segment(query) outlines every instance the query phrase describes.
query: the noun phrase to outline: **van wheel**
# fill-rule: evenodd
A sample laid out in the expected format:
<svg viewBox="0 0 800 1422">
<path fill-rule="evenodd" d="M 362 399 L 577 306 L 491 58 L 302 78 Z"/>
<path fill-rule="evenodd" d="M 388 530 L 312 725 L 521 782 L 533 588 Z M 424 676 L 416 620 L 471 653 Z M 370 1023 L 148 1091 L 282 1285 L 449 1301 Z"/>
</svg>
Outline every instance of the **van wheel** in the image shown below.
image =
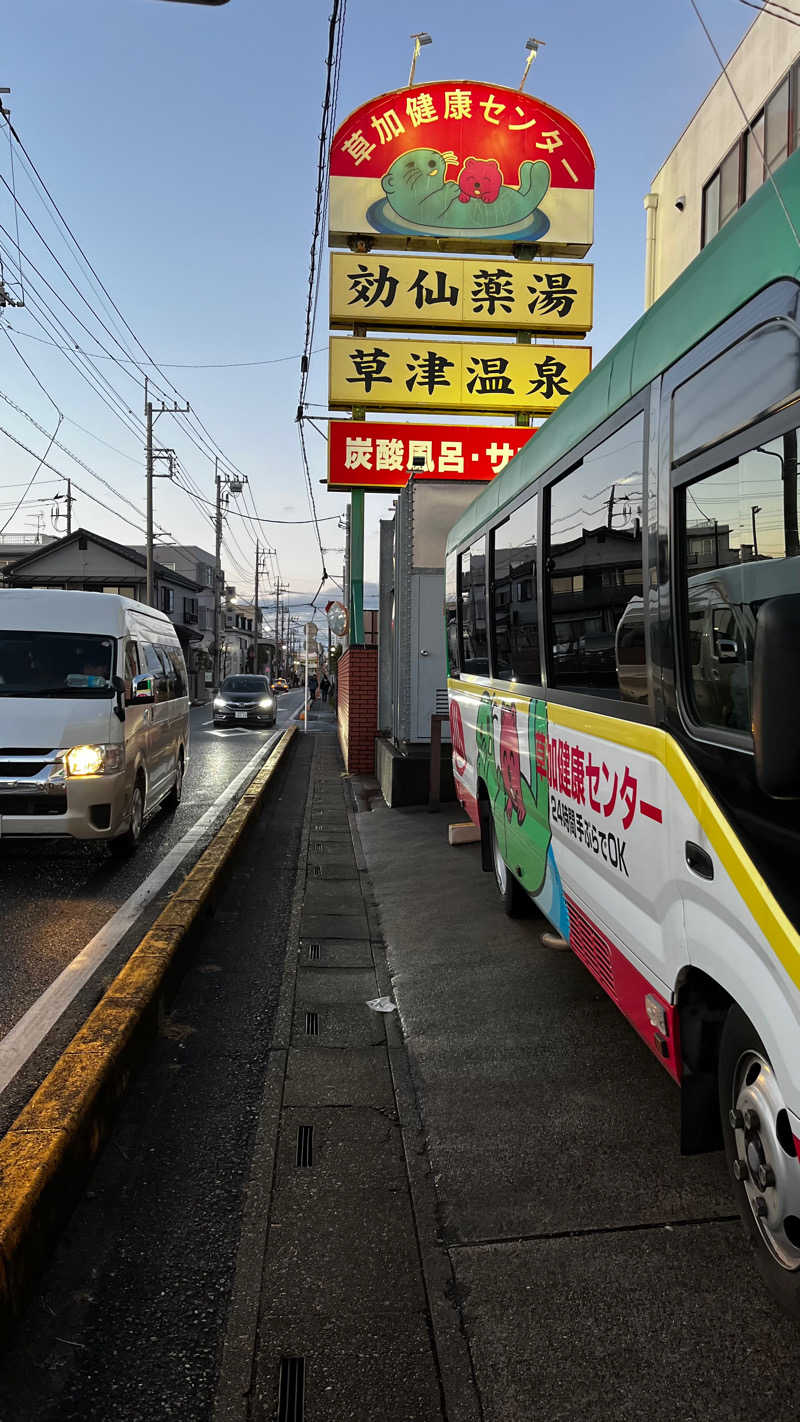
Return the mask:
<svg viewBox="0 0 800 1422">
<path fill-rule="evenodd" d="M 179 752 L 174 783 L 171 789 L 165 798 L 165 804 L 168 809 L 173 811 L 177 809 L 181 802 L 184 773 L 184 756 L 182 748 Z"/>
<path fill-rule="evenodd" d="M 501 854 L 495 827 L 493 814 L 490 812 L 488 824 L 494 877 L 505 913 L 510 917 L 518 917 L 523 915 L 527 908 L 527 896 L 516 878 L 508 868 Z"/>
<path fill-rule="evenodd" d="M 719 1061 L 719 1095 L 724 1148 L 736 1198 L 754 1260 L 771 1294 L 791 1317 L 800 1320 L 800 1164 L 781 1091 L 764 1046 L 753 1025 L 736 1004 L 729 1011 L 722 1034 Z"/>
<path fill-rule="evenodd" d="M 138 775 L 133 788 L 130 809 L 130 821 L 128 830 L 110 841 L 110 849 L 112 854 L 118 857 L 125 857 L 136 851 L 141 838 L 144 816 L 144 796 L 145 792 L 143 778 Z"/>
</svg>

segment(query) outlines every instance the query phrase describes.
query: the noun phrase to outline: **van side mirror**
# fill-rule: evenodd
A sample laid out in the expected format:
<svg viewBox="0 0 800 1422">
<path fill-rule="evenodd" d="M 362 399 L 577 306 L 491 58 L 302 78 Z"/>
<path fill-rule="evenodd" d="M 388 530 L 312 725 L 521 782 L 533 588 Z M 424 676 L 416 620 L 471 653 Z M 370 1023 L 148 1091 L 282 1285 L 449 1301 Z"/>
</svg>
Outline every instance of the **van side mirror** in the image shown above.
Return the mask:
<svg viewBox="0 0 800 1422">
<path fill-rule="evenodd" d="M 756 620 L 753 673 L 752 727 L 757 783 L 764 793 L 775 798 L 787 799 L 800 797 L 800 738 L 797 731 L 797 708 L 800 691 L 800 593 L 766 600 L 759 609 Z"/>
<path fill-rule="evenodd" d="M 139 705 L 153 703 L 155 699 L 154 678 L 148 674 L 139 674 L 132 679 L 130 703 Z"/>
</svg>

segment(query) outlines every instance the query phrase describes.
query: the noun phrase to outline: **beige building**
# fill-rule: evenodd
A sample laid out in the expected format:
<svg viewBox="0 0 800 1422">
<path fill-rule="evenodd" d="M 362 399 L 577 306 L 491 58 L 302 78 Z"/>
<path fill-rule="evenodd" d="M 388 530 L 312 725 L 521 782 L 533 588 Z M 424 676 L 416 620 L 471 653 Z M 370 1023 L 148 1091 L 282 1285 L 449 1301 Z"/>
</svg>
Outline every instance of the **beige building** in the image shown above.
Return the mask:
<svg viewBox="0 0 800 1422">
<path fill-rule="evenodd" d="M 645 308 L 652 304 L 686 267 L 716 232 L 800 143 L 800 26 L 762 11 L 753 22 L 727 64 L 728 79 L 721 73 L 656 175 L 644 200 L 646 219 Z"/>
</svg>

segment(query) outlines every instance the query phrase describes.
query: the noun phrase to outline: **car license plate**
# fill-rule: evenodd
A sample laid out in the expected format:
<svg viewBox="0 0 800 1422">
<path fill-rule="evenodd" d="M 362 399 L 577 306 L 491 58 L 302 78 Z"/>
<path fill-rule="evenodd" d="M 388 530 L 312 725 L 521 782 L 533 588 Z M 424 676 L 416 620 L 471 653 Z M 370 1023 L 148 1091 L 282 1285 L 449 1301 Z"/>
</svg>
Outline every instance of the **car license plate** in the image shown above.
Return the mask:
<svg viewBox="0 0 800 1422">
<path fill-rule="evenodd" d="M 248 715 L 247 711 L 235 711 L 235 719 L 247 719 Z"/>
</svg>

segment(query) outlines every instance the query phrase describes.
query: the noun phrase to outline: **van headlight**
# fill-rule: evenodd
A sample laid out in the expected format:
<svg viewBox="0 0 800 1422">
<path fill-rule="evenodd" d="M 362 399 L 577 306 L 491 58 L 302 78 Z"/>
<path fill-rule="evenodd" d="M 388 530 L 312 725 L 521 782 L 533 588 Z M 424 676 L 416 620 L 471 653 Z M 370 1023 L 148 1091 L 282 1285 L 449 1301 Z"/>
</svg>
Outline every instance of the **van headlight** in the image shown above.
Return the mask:
<svg viewBox="0 0 800 1422">
<path fill-rule="evenodd" d="M 124 768 L 124 747 L 120 745 L 100 745 L 85 745 L 71 748 L 65 754 L 64 759 L 68 775 L 72 777 L 80 777 L 116 773 Z"/>
<path fill-rule="evenodd" d="M 224 709 L 227 707 L 227 703 L 225 699 L 221 697 L 216 697 L 213 702 L 214 708 L 219 709 Z"/>
<path fill-rule="evenodd" d="M 273 699 L 270 697 L 263 697 L 259 702 L 259 707 L 262 709 L 271 709 L 273 705 Z"/>
</svg>

